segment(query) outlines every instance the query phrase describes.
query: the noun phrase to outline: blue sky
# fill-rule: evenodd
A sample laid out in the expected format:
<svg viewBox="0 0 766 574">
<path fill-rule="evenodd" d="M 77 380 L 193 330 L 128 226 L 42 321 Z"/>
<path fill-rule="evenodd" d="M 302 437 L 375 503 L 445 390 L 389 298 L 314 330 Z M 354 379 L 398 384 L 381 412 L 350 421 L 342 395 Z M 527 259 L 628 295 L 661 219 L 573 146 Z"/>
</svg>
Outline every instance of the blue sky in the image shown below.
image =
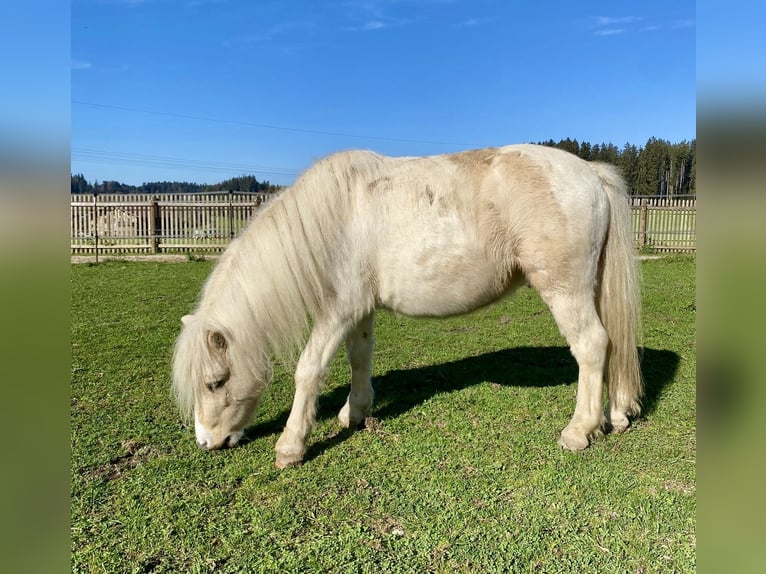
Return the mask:
<svg viewBox="0 0 766 574">
<path fill-rule="evenodd" d="M 111 179 L 131 184 L 161 180 L 216 182 L 245 173 L 283 185 L 318 158 L 339 149 L 366 148 L 393 155 L 428 155 L 484 146 L 570 137 L 595 143 L 642 144 L 652 135 L 675 142 L 696 138 L 695 3 L 691 1 L 572 2 L 568 1 L 432 0 L 245 1 L 241 0 L 73 0 L 71 14 L 71 169 L 91 181 Z"/>
</svg>

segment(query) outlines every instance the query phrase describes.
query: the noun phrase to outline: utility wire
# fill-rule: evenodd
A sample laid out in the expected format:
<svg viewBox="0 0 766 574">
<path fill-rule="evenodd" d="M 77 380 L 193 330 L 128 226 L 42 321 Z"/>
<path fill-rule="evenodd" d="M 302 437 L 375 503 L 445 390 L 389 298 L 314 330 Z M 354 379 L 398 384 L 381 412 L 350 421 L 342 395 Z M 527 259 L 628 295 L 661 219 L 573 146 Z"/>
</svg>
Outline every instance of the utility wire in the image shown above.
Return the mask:
<svg viewBox="0 0 766 574">
<path fill-rule="evenodd" d="M 92 107 L 110 109 L 136 113 L 140 113 L 210 122 L 232 124 L 267 129 L 318 135 L 337 136 L 341 137 L 391 142 L 457 146 L 478 148 L 487 147 L 487 144 L 468 143 L 396 138 L 356 134 L 282 126 L 235 120 L 192 115 L 122 106 L 77 100 L 72 100 L 73 104 Z"/>
<path fill-rule="evenodd" d="M 72 148 L 72 158 L 94 163 L 140 165 L 158 167 L 173 167 L 209 171 L 253 173 L 289 176 L 294 176 L 299 172 L 295 169 L 278 167 L 208 161 L 151 155 L 116 152 L 84 148 Z"/>
</svg>

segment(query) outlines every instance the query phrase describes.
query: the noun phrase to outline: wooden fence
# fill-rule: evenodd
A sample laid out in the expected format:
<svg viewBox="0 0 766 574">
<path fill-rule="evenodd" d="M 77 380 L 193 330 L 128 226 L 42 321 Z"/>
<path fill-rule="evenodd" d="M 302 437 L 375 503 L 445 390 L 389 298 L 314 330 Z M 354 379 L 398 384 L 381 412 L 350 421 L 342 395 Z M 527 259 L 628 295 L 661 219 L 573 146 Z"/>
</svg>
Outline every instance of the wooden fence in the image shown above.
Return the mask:
<svg viewBox="0 0 766 574">
<path fill-rule="evenodd" d="M 631 205 L 636 243 L 639 248 L 648 248 L 661 252 L 685 252 L 696 251 L 696 195 L 671 197 L 661 196 L 635 196 L 631 198 Z"/>
<path fill-rule="evenodd" d="M 101 253 L 157 253 L 201 251 L 222 251 L 233 237 L 247 225 L 262 204 L 275 194 L 260 193 L 222 192 L 201 194 L 151 194 L 129 195 L 115 194 L 105 195 L 71 194 L 71 253 L 76 254 Z"/>
<path fill-rule="evenodd" d="M 126 253 L 148 253 L 221 252 L 232 238 L 244 228 L 261 206 L 275 195 L 268 193 L 219 192 L 203 194 L 71 195 L 71 254 Z M 695 196 L 673 197 L 642 196 L 630 198 L 637 247 L 649 248 L 659 251 L 696 251 L 696 200 Z"/>
</svg>

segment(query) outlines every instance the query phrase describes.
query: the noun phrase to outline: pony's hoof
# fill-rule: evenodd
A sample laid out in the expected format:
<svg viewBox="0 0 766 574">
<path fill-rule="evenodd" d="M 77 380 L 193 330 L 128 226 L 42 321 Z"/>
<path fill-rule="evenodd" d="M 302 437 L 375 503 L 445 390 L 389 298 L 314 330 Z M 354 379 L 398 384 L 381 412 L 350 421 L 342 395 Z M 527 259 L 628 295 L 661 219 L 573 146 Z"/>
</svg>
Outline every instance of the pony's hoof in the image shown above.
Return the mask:
<svg viewBox="0 0 766 574">
<path fill-rule="evenodd" d="M 343 412 L 337 417 L 342 427 L 346 429 L 355 429 L 359 427 L 365 419 L 365 417 L 359 417 L 361 418 L 353 417 L 349 417 L 346 413 L 345 417 Z"/>
<path fill-rule="evenodd" d="M 622 433 L 627 431 L 630 427 L 630 422 L 628 418 L 624 415 L 620 416 L 611 417 L 608 422 L 608 428 L 610 432 L 615 433 Z"/>
<path fill-rule="evenodd" d="M 361 409 L 352 409 L 347 402 L 339 413 L 337 417 L 342 427 L 349 429 L 354 429 L 360 426 L 365 419 L 369 416 L 369 408 L 366 415 Z"/>
<path fill-rule="evenodd" d="M 293 456 L 280 456 L 278 455 L 276 459 L 275 464 L 276 468 L 280 470 L 293 467 L 301 466 L 303 462 L 302 458 L 297 458 Z"/>
<path fill-rule="evenodd" d="M 347 404 L 340 411 L 337 417 L 340 423 L 343 428 L 351 428 L 352 423 L 350 415 L 350 411 Z"/>
<path fill-rule="evenodd" d="M 583 450 L 589 446 L 589 440 L 587 436 L 564 428 L 558 440 L 558 444 L 562 446 L 565 449 L 571 451 L 579 451 Z"/>
</svg>

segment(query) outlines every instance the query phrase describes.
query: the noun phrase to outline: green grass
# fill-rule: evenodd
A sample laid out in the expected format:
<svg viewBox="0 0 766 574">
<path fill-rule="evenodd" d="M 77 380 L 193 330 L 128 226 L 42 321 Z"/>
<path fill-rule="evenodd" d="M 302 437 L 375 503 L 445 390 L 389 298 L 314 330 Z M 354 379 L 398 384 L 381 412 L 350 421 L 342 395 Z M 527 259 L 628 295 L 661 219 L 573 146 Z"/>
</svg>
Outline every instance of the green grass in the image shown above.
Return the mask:
<svg viewBox="0 0 766 574">
<path fill-rule="evenodd" d="M 292 391 L 290 366 L 280 366 L 242 446 L 206 454 L 195 447 L 193 430 L 182 425 L 169 391 L 169 360 L 180 317 L 191 309 L 211 265 L 208 261 L 171 264 L 114 262 L 72 267 L 71 565 L 74 572 L 694 572 L 696 564 L 695 258 L 674 257 L 644 262 L 644 373 L 648 388 L 645 413 L 626 435 L 605 437 L 581 453 L 564 452 L 555 441 L 574 408 L 576 366 L 547 309 L 532 290 L 522 289 L 515 297 L 470 316 L 446 320 L 413 320 L 379 312 L 374 373 L 376 396 L 373 417 L 362 431 L 342 431 L 335 418 L 347 395 L 348 373 L 341 352 L 319 403 L 318 420 L 303 467 L 281 471 L 274 469 L 274 445 L 287 417 Z"/>
</svg>

